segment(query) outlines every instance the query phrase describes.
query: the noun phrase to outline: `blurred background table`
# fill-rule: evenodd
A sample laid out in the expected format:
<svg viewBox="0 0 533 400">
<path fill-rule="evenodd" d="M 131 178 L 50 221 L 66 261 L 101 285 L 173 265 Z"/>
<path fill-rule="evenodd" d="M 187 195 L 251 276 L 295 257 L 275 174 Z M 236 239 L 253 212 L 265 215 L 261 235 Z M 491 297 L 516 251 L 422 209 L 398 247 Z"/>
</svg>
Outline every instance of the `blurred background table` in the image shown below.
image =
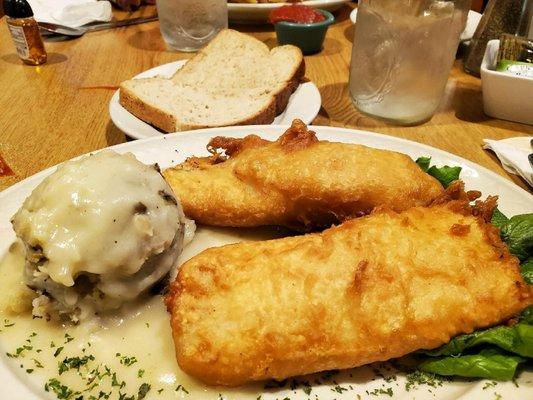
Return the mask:
<svg viewBox="0 0 533 400">
<path fill-rule="evenodd" d="M 15 173 L 10 176 L 0 177 L 0 191 L 45 168 L 87 152 L 124 142 L 128 139 L 109 119 L 108 105 L 114 89 L 120 82 L 154 66 L 181 59 L 191 58 L 192 54 L 174 52 L 167 48 L 159 32 L 158 22 L 86 34 L 81 38 L 65 41 L 45 41 L 49 57 L 47 64 L 37 67 L 24 66 L 17 56 L 3 17 L 0 22 L 0 155 Z M 318 86 L 322 96 L 322 109 L 313 124 L 363 129 L 405 138 L 430 145 L 466 158 L 500 174 L 527 189 L 527 185 L 519 178 L 504 171 L 495 156 L 481 148 L 483 138 L 499 139 L 533 134 L 533 126 L 493 119 L 483 114 L 481 87 L 480 80 L 463 72 L 459 60 L 455 64 L 442 102 L 437 113 L 430 122 L 417 127 L 403 127 L 391 126 L 361 115 L 352 105 L 347 88 L 353 33 L 353 27 L 349 19 L 349 13 L 355 5 L 350 3 L 336 13 L 337 21 L 329 30 L 322 53 L 305 57 L 307 69 L 306 76 Z M 251 34 L 272 47 L 277 44 L 272 27 L 235 25 L 235 29 Z M 117 19 L 154 14 L 154 6 L 133 13 L 115 12 Z"/>
</svg>

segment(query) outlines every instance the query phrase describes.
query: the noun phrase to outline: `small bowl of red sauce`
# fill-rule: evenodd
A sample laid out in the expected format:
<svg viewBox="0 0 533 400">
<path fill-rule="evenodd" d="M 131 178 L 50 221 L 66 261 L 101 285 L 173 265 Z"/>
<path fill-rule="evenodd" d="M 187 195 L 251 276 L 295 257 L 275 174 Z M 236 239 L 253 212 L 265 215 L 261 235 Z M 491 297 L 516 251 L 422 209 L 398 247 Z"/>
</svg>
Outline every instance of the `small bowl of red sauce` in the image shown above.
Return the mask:
<svg viewBox="0 0 533 400">
<path fill-rule="evenodd" d="M 334 16 L 328 11 L 317 9 L 304 5 L 292 4 L 294 5 L 283 6 L 272 11 L 269 17 L 269 21 L 274 24 L 278 42 L 280 45 L 291 44 L 300 48 L 304 54 L 313 54 L 321 51 L 328 27 L 335 21 Z"/>
</svg>

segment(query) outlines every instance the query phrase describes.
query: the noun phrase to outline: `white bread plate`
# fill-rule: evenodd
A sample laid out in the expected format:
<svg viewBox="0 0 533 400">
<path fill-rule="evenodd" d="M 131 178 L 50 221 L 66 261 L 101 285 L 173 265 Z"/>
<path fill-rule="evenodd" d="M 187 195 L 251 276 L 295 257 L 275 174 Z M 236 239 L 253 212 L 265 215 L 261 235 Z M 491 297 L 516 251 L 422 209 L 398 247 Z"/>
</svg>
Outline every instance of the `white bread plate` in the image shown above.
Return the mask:
<svg viewBox="0 0 533 400">
<path fill-rule="evenodd" d="M 311 82 L 305 82 L 300 84 L 296 90 L 291 96 L 285 110 L 274 119 L 272 125 L 281 125 L 290 124 L 294 118 L 299 118 L 307 124 L 310 124 L 318 114 L 321 106 L 321 96 L 319 91 L 315 84 Z M 142 139 L 161 135 L 164 133 L 138 118 L 126 110 L 119 102 L 119 91 L 117 90 L 111 99 L 109 106 L 109 111 L 111 119 L 116 126 L 128 136 L 135 139 Z M 186 63 L 186 59 L 161 65 L 138 74 L 132 79 L 147 78 L 158 76 L 170 77 Z"/>
</svg>

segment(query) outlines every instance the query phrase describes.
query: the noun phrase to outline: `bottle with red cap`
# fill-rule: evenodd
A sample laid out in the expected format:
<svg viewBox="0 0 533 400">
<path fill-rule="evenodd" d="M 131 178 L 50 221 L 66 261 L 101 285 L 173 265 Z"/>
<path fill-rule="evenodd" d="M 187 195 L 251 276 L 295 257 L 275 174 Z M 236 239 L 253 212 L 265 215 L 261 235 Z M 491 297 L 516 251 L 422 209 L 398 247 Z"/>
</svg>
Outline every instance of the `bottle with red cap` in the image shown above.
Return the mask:
<svg viewBox="0 0 533 400">
<path fill-rule="evenodd" d="M 31 65 L 38 65 L 43 64 L 47 61 L 47 56 L 37 22 L 33 17 L 33 12 L 30 6 L 26 0 L 3 0 L 3 5 L 4 11 L 7 16 L 6 21 L 19 56 L 24 63 Z"/>
</svg>

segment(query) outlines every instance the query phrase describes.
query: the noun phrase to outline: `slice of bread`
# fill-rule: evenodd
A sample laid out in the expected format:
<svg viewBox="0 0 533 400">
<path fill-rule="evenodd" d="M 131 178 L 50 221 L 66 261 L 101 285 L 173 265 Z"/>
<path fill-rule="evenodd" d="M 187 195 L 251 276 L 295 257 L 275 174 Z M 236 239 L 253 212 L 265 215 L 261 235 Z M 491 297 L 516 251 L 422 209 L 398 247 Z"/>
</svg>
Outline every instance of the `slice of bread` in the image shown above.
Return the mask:
<svg viewBox="0 0 533 400">
<path fill-rule="evenodd" d="M 120 104 L 131 113 L 140 119 L 157 127 L 166 132 L 170 132 L 221 126 L 257 124 L 270 124 L 286 107 L 290 96 L 299 84 L 306 71 L 303 56 L 299 48 L 289 45 L 276 47 L 271 50 L 262 42 L 252 37 L 233 30 L 226 29 L 222 31 L 203 49 L 189 61 L 169 79 L 160 77 L 127 80 L 120 85 Z"/>
</svg>

